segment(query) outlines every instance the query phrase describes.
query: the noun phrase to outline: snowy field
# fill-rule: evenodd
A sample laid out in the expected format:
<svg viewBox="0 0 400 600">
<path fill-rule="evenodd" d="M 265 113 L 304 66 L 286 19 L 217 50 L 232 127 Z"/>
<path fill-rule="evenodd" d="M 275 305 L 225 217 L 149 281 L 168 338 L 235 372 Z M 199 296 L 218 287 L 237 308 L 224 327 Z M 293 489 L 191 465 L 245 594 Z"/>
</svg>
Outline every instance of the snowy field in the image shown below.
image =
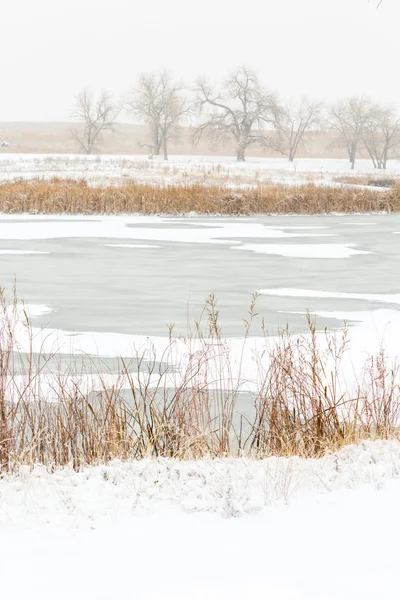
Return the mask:
<svg viewBox="0 0 400 600">
<path fill-rule="evenodd" d="M 53 177 L 85 179 L 92 185 L 109 184 L 117 184 L 129 180 L 157 185 L 210 184 L 229 186 L 236 188 L 273 184 L 298 185 L 314 182 L 321 185 L 332 185 L 339 186 L 344 184 L 334 179 L 344 176 L 367 176 L 372 180 L 384 177 L 398 178 L 400 174 L 400 161 L 389 161 L 387 171 L 374 170 L 371 160 L 361 159 L 357 161 L 355 170 L 351 172 L 349 162 L 345 159 L 296 159 L 292 164 L 286 158 L 248 158 L 245 163 L 239 163 L 232 157 L 208 156 L 171 156 L 168 162 L 158 158 L 151 159 L 142 155 L 95 155 L 91 156 L 79 155 L 25 155 L 0 153 L 0 181 L 10 181 L 21 178 L 27 179 L 38 178 L 48 179 Z"/>
<path fill-rule="evenodd" d="M 130 598 L 140 600 L 159 600 L 271 598 L 278 600 L 369 600 L 398 598 L 400 579 L 397 548 L 400 531 L 398 512 L 400 497 L 400 444 L 396 442 L 366 442 L 320 460 L 270 459 L 259 462 L 223 460 L 193 462 L 145 461 L 87 468 L 78 473 L 65 468 L 50 475 L 38 466 L 33 472 L 22 468 L 19 475 L 2 478 L 0 485 L 0 568 L 2 592 L 5 598 L 41 600 L 109 600 L 113 598 Z"/>
</svg>

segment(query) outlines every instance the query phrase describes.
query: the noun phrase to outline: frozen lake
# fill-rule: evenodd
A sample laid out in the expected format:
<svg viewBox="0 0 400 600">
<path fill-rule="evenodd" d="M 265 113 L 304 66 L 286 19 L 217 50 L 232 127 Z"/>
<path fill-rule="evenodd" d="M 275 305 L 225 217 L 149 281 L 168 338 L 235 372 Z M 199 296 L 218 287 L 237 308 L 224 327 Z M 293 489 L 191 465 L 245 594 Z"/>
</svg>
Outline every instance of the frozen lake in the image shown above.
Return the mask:
<svg viewBox="0 0 400 600">
<path fill-rule="evenodd" d="M 226 336 L 241 336 L 252 292 L 263 290 L 256 309 L 264 317 L 267 329 L 272 332 L 288 322 L 291 329 L 304 329 L 304 312 L 308 309 L 322 314 L 318 325 L 333 328 L 340 326 L 345 315 L 354 323 L 359 312 L 385 308 L 394 309 L 400 304 L 398 277 L 400 263 L 400 215 L 271 216 L 234 218 L 199 217 L 173 218 L 135 216 L 88 217 L 1 215 L 0 220 L 0 285 L 11 290 L 16 276 L 19 296 L 29 304 L 45 305 L 52 311 L 35 319 L 34 325 L 70 331 L 90 331 L 165 336 L 170 324 L 175 324 L 175 332 L 183 334 L 198 316 L 208 294 L 216 292 L 223 331 Z M 252 333 L 260 334 L 259 318 Z"/>
</svg>

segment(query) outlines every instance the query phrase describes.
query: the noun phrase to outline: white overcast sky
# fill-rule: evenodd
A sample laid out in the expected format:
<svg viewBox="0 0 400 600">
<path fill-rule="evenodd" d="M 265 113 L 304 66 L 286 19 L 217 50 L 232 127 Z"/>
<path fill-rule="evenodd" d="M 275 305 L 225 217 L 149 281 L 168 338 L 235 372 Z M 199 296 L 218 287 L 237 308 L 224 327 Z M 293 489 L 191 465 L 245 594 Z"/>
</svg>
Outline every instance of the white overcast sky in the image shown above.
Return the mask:
<svg viewBox="0 0 400 600">
<path fill-rule="evenodd" d="M 238 63 L 254 66 L 267 86 L 278 90 L 282 96 L 310 95 L 318 98 L 332 100 L 344 95 L 365 93 L 400 106 L 400 0 L 387 0 L 376 10 L 377 0 L 179 0 L 2 0 L 0 46 L 0 121 L 68 120 L 75 95 L 84 87 L 109 89 L 118 97 L 133 85 L 138 73 L 166 67 L 189 84 L 200 74 L 208 75 L 212 81 L 221 78 Z"/>
</svg>

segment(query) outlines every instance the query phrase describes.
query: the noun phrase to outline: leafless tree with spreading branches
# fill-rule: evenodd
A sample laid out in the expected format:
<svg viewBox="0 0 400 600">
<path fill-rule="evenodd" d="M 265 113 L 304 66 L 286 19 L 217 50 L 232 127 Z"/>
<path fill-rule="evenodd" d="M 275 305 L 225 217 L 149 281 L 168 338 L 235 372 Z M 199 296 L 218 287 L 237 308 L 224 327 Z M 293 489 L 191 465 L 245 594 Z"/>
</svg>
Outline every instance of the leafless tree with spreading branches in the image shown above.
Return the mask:
<svg viewBox="0 0 400 600">
<path fill-rule="evenodd" d="M 236 155 L 238 161 L 244 161 L 246 149 L 252 144 L 258 142 L 266 144 L 267 139 L 263 131 L 267 123 L 272 123 L 276 109 L 276 99 L 274 94 L 264 89 L 259 81 L 257 74 L 250 68 L 243 66 L 236 69 L 228 79 L 219 93 L 213 90 L 204 79 L 200 79 L 197 83 L 197 91 L 199 111 L 201 115 L 205 113 L 205 120 L 196 130 L 194 137 L 195 144 L 199 141 L 203 134 L 207 134 L 214 145 L 221 146 L 233 139 L 236 145 Z"/>
<path fill-rule="evenodd" d="M 363 143 L 364 137 L 368 126 L 374 113 L 374 108 L 370 100 L 363 96 L 355 96 L 339 102 L 331 108 L 329 120 L 331 130 L 335 132 L 338 137 L 337 142 L 341 145 L 346 148 L 352 169 L 354 170 L 357 154 Z"/>
<path fill-rule="evenodd" d="M 393 107 L 384 107 L 376 105 L 366 126 L 363 137 L 364 144 L 373 162 L 375 168 L 382 169 L 386 169 L 388 160 L 396 157 L 400 150 L 400 118 L 396 113 Z"/>
<path fill-rule="evenodd" d="M 297 104 L 287 104 L 278 107 L 273 123 L 274 127 L 274 131 L 269 138 L 269 146 L 274 150 L 288 157 L 289 161 L 292 162 L 300 148 L 304 145 L 306 134 L 310 132 L 321 124 L 321 117 L 322 103 L 310 101 L 304 98 Z"/>
<path fill-rule="evenodd" d="M 82 127 L 74 129 L 71 132 L 82 150 L 87 154 L 91 154 L 98 146 L 101 142 L 101 136 L 104 131 L 108 131 L 115 132 L 116 120 L 119 114 L 120 110 L 117 105 L 113 102 L 111 94 L 107 91 L 103 91 L 97 99 L 90 90 L 84 90 L 77 96 L 75 106 L 71 116 L 76 119 L 82 122 Z"/>
<path fill-rule="evenodd" d="M 164 159 L 168 161 L 168 143 L 170 139 L 179 137 L 179 126 L 186 117 L 191 114 L 191 105 L 183 93 L 182 86 L 174 81 L 171 75 L 166 70 L 153 74 L 142 74 L 139 78 L 137 86 L 126 95 L 126 105 L 128 112 L 139 118 L 149 125 L 151 134 L 151 143 L 141 144 L 150 148 L 153 154 L 158 155 L 163 150 Z"/>
</svg>

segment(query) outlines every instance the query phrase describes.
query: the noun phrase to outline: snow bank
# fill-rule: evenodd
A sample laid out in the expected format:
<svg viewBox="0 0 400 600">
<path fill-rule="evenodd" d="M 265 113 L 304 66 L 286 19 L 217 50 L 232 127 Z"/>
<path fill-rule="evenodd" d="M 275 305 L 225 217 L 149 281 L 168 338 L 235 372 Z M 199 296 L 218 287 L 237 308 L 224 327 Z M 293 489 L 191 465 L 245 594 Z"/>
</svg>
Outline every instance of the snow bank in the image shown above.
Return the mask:
<svg viewBox="0 0 400 600">
<path fill-rule="evenodd" d="M 27 467 L 21 467 L 18 474 L 5 476 L 0 482 L 0 528 L 32 528 L 45 524 L 66 528 L 92 528 L 116 523 L 132 517 L 166 512 L 213 513 L 223 517 L 236 517 L 258 513 L 267 507 L 289 505 L 301 499 L 313 498 L 339 491 L 356 489 L 363 485 L 382 490 L 391 479 L 400 479 L 400 443 L 396 441 L 367 441 L 357 445 L 349 446 L 336 453 L 320 459 L 282 458 L 273 457 L 260 461 L 237 459 L 214 459 L 194 461 L 182 461 L 167 459 L 122 462 L 115 460 L 107 465 L 91 466 L 76 472 L 69 468 L 60 468 L 51 474 L 43 467 L 37 466 L 32 470 Z"/>
<path fill-rule="evenodd" d="M 103 600 L 130 598 L 141 600 L 241 600 L 245 598 L 272 598 L 276 600 L 355 600 L 397 599 L 400 582 L 398 559 L 400 484 L 400 445 L 396 442 L 366 442 L 320 460 L 270 459 L 258 463 L 239 460 L 220 460 L 185 463 L 170 461 L 145 461 L 88 468 L 79 473 L 63 468 L 51 475 L 39 467 L 32 472 L 22 468 L 19 475 L 0 480 L 0 566 L 2 593 L 5 598 L 41 600 Z"/>
</svg>

